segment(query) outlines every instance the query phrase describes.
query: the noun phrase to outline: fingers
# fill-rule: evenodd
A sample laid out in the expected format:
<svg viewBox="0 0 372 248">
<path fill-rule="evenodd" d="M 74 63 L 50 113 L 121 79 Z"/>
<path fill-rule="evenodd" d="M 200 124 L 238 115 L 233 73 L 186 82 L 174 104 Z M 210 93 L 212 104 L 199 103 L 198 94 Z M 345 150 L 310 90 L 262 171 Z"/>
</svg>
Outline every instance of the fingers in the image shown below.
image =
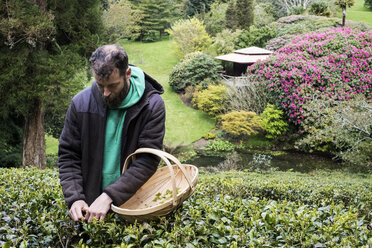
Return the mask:
<svg viewBox="0 0 372 248">
<path fill-rule="evenodd" d="M 87 210 L 87 214 L 85 216 L 85 220 L 89 221 L 87 222 L 92 222 L 94 217 L 95 219 L 102 221 L 105 217 L 107 212 L 109 211 L 112 200 L 106 193 L 102 193 L 90 206 Z"/>
<path fill-rule="evenodd" d="M 85 216 L 85 220 L 86 220 L 90 223 L 95 219 L 101 221 L 103 221 L 105 217 L 106 213 L 105 212 L 95 211 L 91 209 L 88 209 L 87 214 Z"/>
<path fill-rule="evenodd" d="M 83 213 L 84 210 L 85 212 L 88 207 L 88 205 L 83 200 L 79 200 L 79 201 L 74 202 L 71 207 L 69 211 L 69 215 L 74 221 L 78 221 L 84 218 Z"/>
</svg>

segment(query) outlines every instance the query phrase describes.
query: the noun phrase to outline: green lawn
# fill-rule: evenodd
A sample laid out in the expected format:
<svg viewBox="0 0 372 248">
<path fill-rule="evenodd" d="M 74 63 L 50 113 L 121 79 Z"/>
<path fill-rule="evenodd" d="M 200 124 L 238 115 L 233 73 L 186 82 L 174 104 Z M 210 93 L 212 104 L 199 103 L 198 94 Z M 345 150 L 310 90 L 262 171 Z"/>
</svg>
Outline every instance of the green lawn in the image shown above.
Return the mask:
<svg viewBox="0 0 372 248">
<path fill-rule="evenodd" d="M 129 63 L 133 64 L 141 68 L 164 86 L 165 92 L 162 96 L 165 102 L 167 114 L 166 117 L 166 128 L 165 143 L 171 145 L 188 144 L 200 138 L 214 127 L 214 120 L 204 113 L 188 107 L 182 103 L 177 94 L 172 91 L 168 83 L 169 77 L 173 67 L 179 60 L 175 53 L 175 48 L 174 44 L 170 39 L 152 43 L 144 43 L 123 41 L 121 44 L 127 52 L 129 57 Z"/>
<path fill-rule="evenodd" d="M 129 57 L 129 63 L 136 65 L 142 69 L 163 85 L 165 92 L 162 96 L 165 102 L 167 115 L 166 116 L 166 127 L 165 144 L 174 146 L 182 144 L 186 145 L 200 138 L 214 127 L 214 119 L 202 112 L 188 107 L 182 103 L 177 94 L 172 91 L 168 83 L 169 75 L 179 59 L 174 52 L 175 49 L 174 44 L 170 39 L 152 43 L 146 43 L 122 41 L 121 44 L 127 52 Z M 47 154 L 57 154 L 58 141 L 47 135 L 46 140 Z"/>
<path fill-rule="evenodd" d="M 46 143 L 46 154 L 49 155 L 53 155 L 58 153 L 58 143 L 59 145 L 58 139 L 56 139 L 53 137 L 49 135 L 45 135 Z"/>
<path fill-rule="evenodd" d="M 367 24 L 368 26 L 372 27 L 372 11 L 364 7 L 364 0 L 355 0 L 355 3 L 353 7 L 347 9 L 347 13 L 346 18 L 347 20 L 351 20 L 359 22 L 363 22 Z M 340 18 L 342 15 L 341 13 Z"/>
</svg>

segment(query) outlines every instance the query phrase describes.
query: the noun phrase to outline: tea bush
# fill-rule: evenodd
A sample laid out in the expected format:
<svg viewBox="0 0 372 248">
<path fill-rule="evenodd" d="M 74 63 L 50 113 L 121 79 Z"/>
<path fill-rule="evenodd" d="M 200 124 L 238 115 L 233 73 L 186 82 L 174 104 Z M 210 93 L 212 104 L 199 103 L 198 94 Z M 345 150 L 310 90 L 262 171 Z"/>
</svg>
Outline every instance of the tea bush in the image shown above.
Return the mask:
<svg viewBox="0 0 372 248">
<path fill-rule="evenodd" d="M 201 171 L 197 188 L 192 197 L 173 213 L 156 221 L 129 224 L 114 214 L 107 216 L 104 222 L 73 222 L 69 219 L 59 183 L 57 170 L 15 169 L 1 168 L 0 173 L 0 246 L 5 247 L 157 247 L 316 247 L 368 247 L 372 245 L 371 221 L 372 191 L 372 175 L 355 175 L 340 173 L 316 172 L 310 175 L 290 172 L 278 172 L 267 174 L 232 172 L 212 174 Z"/>
<path fill-rule="evenodd" d="M 204 81 L 218 82 L 219 78 L 218 71 L 222 70 L 222 66 L 215 61 L 214 58 L 206 54 L 199 52 L 195 52 L 186 55 L 173 69 L 169 77 L 169 83 L 173 90 L 179 93 L 183 93 L 188 86 L 193 86 L 200 85 Z"/>
</svg>

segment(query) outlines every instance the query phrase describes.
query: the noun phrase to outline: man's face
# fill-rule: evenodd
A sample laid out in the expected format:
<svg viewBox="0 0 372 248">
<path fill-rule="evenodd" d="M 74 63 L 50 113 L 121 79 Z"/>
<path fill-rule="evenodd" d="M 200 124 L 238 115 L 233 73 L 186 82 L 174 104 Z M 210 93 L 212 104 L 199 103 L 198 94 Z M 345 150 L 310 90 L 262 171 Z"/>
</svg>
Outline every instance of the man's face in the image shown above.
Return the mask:
<svg viewBox="0 0 372 248">
<path fill-rule="evenodd" d="M 108 79 L 99 81 L 97 79 L 96 81 L 105 103 L 107 104 L 109 108 L 117 108 L 122 102 L 125 98 L 129 90 L 130 84 L 128 79 L 130 78 L 130 68 L 128 68 L 126 75 L 126 77 L 120 75 L 119 69 L 115 68 Z M 129 75 L 128 73 L 129 70 Z"/>
</svg>

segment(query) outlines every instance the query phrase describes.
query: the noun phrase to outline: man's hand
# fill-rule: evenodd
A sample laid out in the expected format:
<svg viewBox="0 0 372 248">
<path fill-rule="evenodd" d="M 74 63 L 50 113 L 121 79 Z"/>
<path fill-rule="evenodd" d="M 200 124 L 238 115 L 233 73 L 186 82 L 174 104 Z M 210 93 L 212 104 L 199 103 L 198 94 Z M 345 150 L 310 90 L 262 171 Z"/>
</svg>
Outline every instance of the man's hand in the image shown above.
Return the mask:
<svg viewBox="0 0 372 248">
<path fill-rule="evenodd" d="M 84 218 L 83 213 L 83 211 L 87 211 L 88 207 L 87 203 L 83 200 L 78 200 L 73 203 L 69 211 L 69 214 L 71 218 L 75 221 L 79 221 L 80 219 Z"/>
<path fill-rule="evenodd" d="M 95 218 L 101 221 L 104 219 L 106 214 L 110 208 L 111 202 L 112 204 L 112 200 L 106 193 L 102 193 L 91 205 L 87 210 L 87 212 L 85 216 L 85 220 L 88 220 L 88 222 L 92 222 L 94 217 Z"/>
</svg>

